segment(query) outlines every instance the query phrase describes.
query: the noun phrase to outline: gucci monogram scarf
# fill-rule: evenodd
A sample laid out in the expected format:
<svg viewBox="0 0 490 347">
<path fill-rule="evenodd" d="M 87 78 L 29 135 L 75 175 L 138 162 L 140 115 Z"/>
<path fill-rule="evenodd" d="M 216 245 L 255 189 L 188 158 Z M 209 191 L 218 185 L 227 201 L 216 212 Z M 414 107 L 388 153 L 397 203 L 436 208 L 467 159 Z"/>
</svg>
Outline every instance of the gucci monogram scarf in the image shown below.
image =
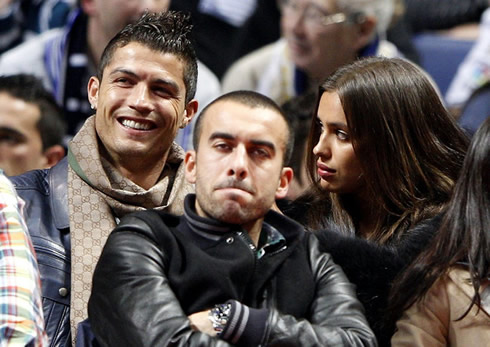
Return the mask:
<svg viewBox="0 0 490 347">
<path fill-rule="evenodd" d="M 84 125 L 70 143 L 68 157 L 69 162 L 68 175 L 68 199 L 70 218 L 71 256 L 71 312 L 70 317 L 73 343 L 76 336 L 76 328 L 79 322 L 87 318 L 87 306 L 91 288 L 92 275 L 103 247 L 109 234 L 114 228 L 120 218 L 131 212 L 152 208 L 160 210 L 165 209 L 170 213 L 183 214 L 184 197 L 195 189 L 184 178 L 183 150 L 174 141 L 164 169 L 158 182 L 147 191 L 123 176 L 106 160 L 100 156 L 99 143 L 95 129 L 95 116 L 88 118 Z"/>
</svg>

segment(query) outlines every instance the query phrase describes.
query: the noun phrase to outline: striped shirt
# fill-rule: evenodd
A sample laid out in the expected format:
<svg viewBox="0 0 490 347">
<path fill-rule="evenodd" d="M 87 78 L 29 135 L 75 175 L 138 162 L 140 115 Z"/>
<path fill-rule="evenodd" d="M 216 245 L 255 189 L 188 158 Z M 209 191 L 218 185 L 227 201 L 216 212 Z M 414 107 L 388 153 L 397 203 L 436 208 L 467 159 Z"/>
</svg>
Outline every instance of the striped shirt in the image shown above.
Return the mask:
<svg viewBox="0 0 490 347">
<path fill-rule="evenodd" d="M 32 244 L 22 214 L 23 201 L 19 199 L 12 185 L 0 169 L 0 347 L 7 346 L 47 346 L 47 339 L 44 329 L 41 300 L 39 273 Z"/>
</svg>

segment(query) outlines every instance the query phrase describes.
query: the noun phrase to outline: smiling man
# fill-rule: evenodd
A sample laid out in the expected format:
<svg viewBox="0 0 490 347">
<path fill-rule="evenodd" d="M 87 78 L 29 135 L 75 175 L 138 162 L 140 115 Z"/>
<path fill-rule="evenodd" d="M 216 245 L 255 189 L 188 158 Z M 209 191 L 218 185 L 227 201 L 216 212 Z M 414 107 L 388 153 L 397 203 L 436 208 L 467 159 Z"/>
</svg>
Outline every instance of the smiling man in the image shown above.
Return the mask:
<svg viewBox="0 0 490 347">
<path fill-rule="evenodd" d="M 88 119 L 69 145 L 67 160 L 62 161 L 50 170 L 32 172 L 13 179 L 20 196 L 27 202 L 26 208 L 27 222 L 40 265 L 47 333 L 52 346 L 65 345 L 69 339 L 71 326 L 73 337 L 78 323 L 87 317 L 86 308 L 91 286 L 92 273 L 107 236 L 123 216 L 134 211 L 148 209 L 166 210 L 176 214 L 182 213 L 184 196 L 194 189 L 184 178 L 184 151 L 173 141 L 178 131 L 190 122 L 197 109 L 197 101 L 193 100 L 196 88 L 197 72 L 196 56 L 190 41 L 191 27 L 189 18 L 177 12 L 166 12 L 159 14 L 147 14 L 121 31 L 109 42 L 102 55 L 97 74 L 90 79 L 88 86 L 89 101 L 96 114 Z"/>
<path fill-rule="evenodd" d="M 239 91 L 221 96 L 204 109 L 197 121 L 193 139 L 195 151 L 187 152 L 185 159 L 187 181 L 196 185 L 196 193 L 186 196 L 184 215 L 180 217 L 160 211 L 144 211 L 126 216 L 108 238 L 94 274 L 92 293 L 89 303 L 89 319 L 98 343 L 103 346 L 227 346 L 231 345 L 246 346 L 375 346 L 376 341 L 363 315 L 363 309 L 356 297 L 354 288 L 328 254 L 319 252 L 316 237 L 298 224 L 271 209 L 275 199 L 285 198 L 292 175 L 292 169 L 284 166 L 290 156 L 293 147 L 291 130 L 286 117 L 272 100 L 255 92 Z"/>
</svg>

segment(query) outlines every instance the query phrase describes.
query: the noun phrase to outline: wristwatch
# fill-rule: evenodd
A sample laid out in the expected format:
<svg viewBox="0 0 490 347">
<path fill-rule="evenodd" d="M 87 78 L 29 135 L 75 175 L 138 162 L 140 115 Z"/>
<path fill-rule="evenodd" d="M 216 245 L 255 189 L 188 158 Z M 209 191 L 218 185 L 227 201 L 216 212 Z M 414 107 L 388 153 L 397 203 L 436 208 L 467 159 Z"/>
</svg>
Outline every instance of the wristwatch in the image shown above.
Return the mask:
<svg viewBox="0 0 490 347">
<path fill-rule="evenodd" d="M 219 337 L 226 326 L 228 321 L 231 309 L 231 303 L 226 303 L 224 304 L 219 304 L 214 306 L 209 312 L 208 317 L 212 324 L 214 329 Z"/>
</svg>

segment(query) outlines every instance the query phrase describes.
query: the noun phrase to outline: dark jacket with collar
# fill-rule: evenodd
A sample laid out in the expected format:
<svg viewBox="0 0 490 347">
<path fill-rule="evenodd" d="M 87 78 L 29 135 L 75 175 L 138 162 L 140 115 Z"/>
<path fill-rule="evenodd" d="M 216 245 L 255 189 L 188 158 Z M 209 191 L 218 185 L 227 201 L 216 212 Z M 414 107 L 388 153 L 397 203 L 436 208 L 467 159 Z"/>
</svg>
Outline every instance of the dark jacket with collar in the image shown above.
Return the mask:
<svg viewBox="0 0 490 347">
<path fill-rule="evenodd" d="M 247 233 L 238 226 L 224 225 L 216 221 L 197 216 L 193 209 L 194 195 L 186 197 L 185 216 L 177 217 L 162 212 L 150 211 L 140 212 L 124 217 L 116 229 L 109 236 L 94 274 L 92 293 L 89 303 L 89 320 L 100 345 L 162 346 L 173 345 L 226 346 L 234 338 L 233 344 L 251 346 L 261 345 L 328 346 L 356 346 L 377 345 L 363 314 L 363 309 L 356 297 L 354 287 L 346 279 L 341 269 L 332 262 L 330 255 L 319 251 L 317 239 L 292 220 L 272 211 L 267 214 L 265 223 L 280 231 L 286 240 L 268 248 L 262 257 L 258 258 L 256 250 Z M 233 334 L 231 340 L 220 339 L 192 330 L 187 316 L 225 302 L 231 302 L 233 306 L 230 320 L 244 329 Z M 225 330 L 232 328 L 230 323 Z"/>
<path fill-rule="evenodd" d="M 45 328 L 49 341 L 49 346 L 65 346 L 71 344 L 70 323 L 70 282 L 71 264 L 68 205 L 67 198 L 67 172 L 68 164 L 66 158 L 52 168 L 45 170 L 34 170 L 21 175 L 10 178 L 16 188 L 18 194 L 25 202 L 24 215 L 36 254 L 40 272 L 42 288 L 43 311 L 45 323 Z"/>
<path fill-rule="evenodd" d="M 384 322 L 391 284 L 396 277 L 420 252 L 423 248 L 427 246 L 440 225 L 441 217 L 440 215 L 421 222 L 407 231 L 400 240 L 394 240 L 385 245 L 381 245 L 358 237 L 350 237 L 331 230 L 322 230 L 315 232 L 319 240 L 322 251 L 330 253 L 336 263 L 341 266 L 350 281 L 356 285 L 357 296 L 365 308 L 368 321 L 376 335 L 380 346 L 390 346 L 390 340 L 395 328 L 395 322 Z"/>
</svg>

